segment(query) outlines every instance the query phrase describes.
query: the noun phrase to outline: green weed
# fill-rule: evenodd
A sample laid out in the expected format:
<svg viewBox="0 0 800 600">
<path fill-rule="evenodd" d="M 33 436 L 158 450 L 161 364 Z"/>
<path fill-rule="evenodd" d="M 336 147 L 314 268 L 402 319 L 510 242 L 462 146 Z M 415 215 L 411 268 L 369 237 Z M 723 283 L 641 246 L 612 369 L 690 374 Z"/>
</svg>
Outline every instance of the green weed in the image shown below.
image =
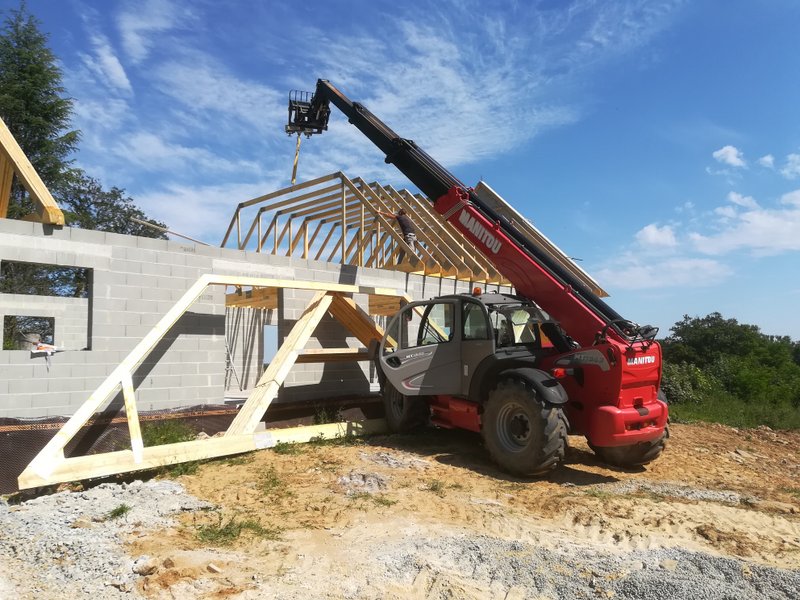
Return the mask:
<svg viewBox="0 0 800 600">
<path fill-rule="evenodd" d="M 433 479 L 426 483 L 422 490 L 429 491 L 441 497 L 445 496 L 445 485 L 442 481 L 437 479 Z"/>
<path fill-rule="evenodd" d="M 303 451 L 301 444 L 296 443 L 284 442 L 280 442 L 271 448 L 275 453 L 283 455 L 297 455 L 302 453 Z"/>
<path fill-rule="evenodd" d="M 219 514 L 217 524 L 201 525 L 197 527 L 197 538 L 204 543 L 218 545 L 227 545 L 238 539 L 243 532 L 247 531 L 260 538 L 270 540 L 279 540 L 283 529 L 276 527 L 266 527 L 262 525 L 257 521 L 253 519 L 237 520 L 235 515 L 225 523 L 222 514 Z"/>
<path fill-rule="evenodd" d="M 156 421 L 144 421 L 141 426 L 142 439 L 145 447 L 148 447 L 194 440 L 196 436 L 195 430 L 185 423 L 176 419 Z"/>
<path fill-rule="evenodd" d="M 131 508 L 129 505 L 123 503 L 119 505 L 107 513 L 106 518 L 109 519 L 116 519 L 121 517 L 130 512 Z"/>
</svg>

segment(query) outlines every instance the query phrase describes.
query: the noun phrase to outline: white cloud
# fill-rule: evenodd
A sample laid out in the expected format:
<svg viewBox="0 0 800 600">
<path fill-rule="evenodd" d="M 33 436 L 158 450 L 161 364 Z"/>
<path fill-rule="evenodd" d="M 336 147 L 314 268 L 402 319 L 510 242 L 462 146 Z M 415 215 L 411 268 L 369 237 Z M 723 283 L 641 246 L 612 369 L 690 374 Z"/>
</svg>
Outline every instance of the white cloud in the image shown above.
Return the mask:
<svg viewBox="0 0 800 600">
<path fill-rule="evenodd" d="M 800 175 L 800 154 L 790 153 L 792 154 L 787 155 L 785 166 L 780 171 L 783 176 L 790 180 L 794 179 Z"/>
<path fill-rule="evenodd" d="M 755 209 L 760 208 L 758 204 L 752 196 L 745 196 L 733 191 L 728 194 L 727 199 L 732 203 L 738 206 L 746 208 Z"/>
<path fill-rule="evenodd" d="M 679 257 L 660 260 L 649 260 L 644 262 L 632 257 L 623 257 L 622 264 L 602 269 L 597 273 L 598 280 L 611 287 L 622 289 L 690 288 L 705 287 L 718 284 L 733 273 L 729 267 L 713 259 Z"/>
<path fill-rule="evenodd" d="M 768 154 L 761 157 L 757 160 L 758 164 L 762 166 L 770 169 L 774 169 L 774 155 Z"/>
<path fill-rule="evenodd" d="M 171 229 L 179 233 L 193 237 L 214 245 L 219 244 L 234 213 L 238 203 L 277 189 L 280 184 L 278 178 L 267 178 L 259 182 L 221 185 L 199 186 L 168 184 L 156 190 L 142 193 L 136 196 L 136 203 L 149 216 L 168 224 Z"/>
<path fill-rule="evenodd" d="M 635 234 L 635 239 L 640 245 L 646 247 L 653 247 L 670 248 L 677 246 L 677 240 L 674 232 L 671 226 L 667 225 L 660 227 L 654 224 L 649 224 Z"/>
<path fill-rule="evenodd" d="M 731 145 L 727 145 L 713 152 L 712 156 L 720 163 L 735 167 L 746 167 L 746 163 L 743 157 L 743 153 L 738 149 Z"/>
<path fill-rule="evenodd" d="M 106 85 L 128 94 L 133 92 L 131 84 L 123 67 L 106 37 L 100 34 L 94 34 L 89 38 L 93 49 L 93 55 L 81 54 L 84 64 L 94 75 L 103 81 Z"/>
<path fill-rule="evenodd" d="M 173 3 L 166 0 L 148 0 L 144 2 L 138 1 L 130 2 L 127 8 L 121 12 L 117 20 L 123 46 L 127 54 L 133 63 L 139 63 L 146 59 L 164 33 L 191 20 L 191 14 L 188 9 L 178 9 Z"/>
<path fill-rule="evenodd" d="M 717 233 L 705 234 L 697 232 L 690 233 L 689 237 L 695 249 L 705 254 L 720 255 L 740 250 L 748 250 L 760 255 L 771 255 L 800 250 L 800 189 L 783 195 L 780 202 L 788 208 L 763 208 L 753 201 L 751 205 L 742 205 L 746 210 L 731 212 L 723 207 L 715 211 L 721 218 Z"/>
<path fill-rule="evenodd" d="M 217 128 L 223 136 L 227 133 L 224 126 L 230 126 L 232 121 L 240 127 L 244 127 L 251 132 L 255 129 L 273 134 L 280 131 L 286 116 L 287 93 L 278 91 L 263 84 L 238 78 L 207 54 L 191 51 L 179 59 L 166 62 L 154 70 L 155 82 L 160 91 L 182 105 L 186 111 L 203 117 L 205 126 Z M 220 123 L 219 119 L 225 119 L 226 123 Z"/>
<path fill-rule="evenodd" d="M 189 171 L 208 173 L 231 173 L 244 174 L 258 172 L 259 168 L 256 162 L 248 161 L 232 161 L 219 156 L 205 148 L 189 147 L 169 142 L 150 132 L 140 131 L 121 141 L 113 147 L 113 151 L 119 156 L 145 170 L 152 172 L 159 171 L 166 172 L 181 171 L 185 173 Z"/>
</svg>

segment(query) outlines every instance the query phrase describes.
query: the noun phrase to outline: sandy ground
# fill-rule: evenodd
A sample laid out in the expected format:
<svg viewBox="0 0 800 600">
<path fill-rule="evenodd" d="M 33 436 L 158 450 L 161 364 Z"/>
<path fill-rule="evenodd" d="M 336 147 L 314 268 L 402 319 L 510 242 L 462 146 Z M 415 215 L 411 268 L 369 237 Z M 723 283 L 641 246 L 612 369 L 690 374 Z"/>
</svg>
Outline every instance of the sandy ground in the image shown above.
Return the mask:
<svg viewBox="0 0 800 600">
<path fill-rule="evenodd" d="M 140 593 L 151 598 L 326 598 L 500 598 L 549 597 L 532 595 L 533 585 L 518 585 L 499 574 L 481 575 L 481 556 L 493 564 L 514 563 L 516 553 L 533 548 L 564 557 L 561 563 L 544 565 L 545 570 L 567 569 L 573 552 L 589 558 L 595 553 L 631 558 L 638 551 L 679 549 L 735 558 L 745 577 L 760 565 L 800 570 L 800 432 L 774 432 L 766 428 L 742 431 L 715 425 L 674 425 L 666 453 L 654 463 L 638 470 L 618 470 L 599 463 L 581 438 L 571 437 L 566 465 L 544 480 L 523 481 L 506 476 L 490 463 L 477 435 L 439 430 L 411 436 L 381 436 L 350 445 L 304 445 L 203 464 L 196 474 L 179 478 L 189 492 L 220 507 L 216 511 L 187 514 L 178 528 L 131 537 L 129 553 L 154 557 L 160 568 L 140 580 Z M 238 538 L 229 543 L 199 541 L 199 529 L 231 523 L 247 524 Z M 613 569 L 593 574 L 575 570 L 575 577 L 589 577 L 597 597 L 613 597 L 615 592 L 593 582 L 618 577 L 643 566 L 634 561 L 618 573 Z M 478 553 L 471 573 L 459 564 L 459 555 Z M 664 560 L 660 567 L 674 572 L 677 561 Z"/>
</svg>

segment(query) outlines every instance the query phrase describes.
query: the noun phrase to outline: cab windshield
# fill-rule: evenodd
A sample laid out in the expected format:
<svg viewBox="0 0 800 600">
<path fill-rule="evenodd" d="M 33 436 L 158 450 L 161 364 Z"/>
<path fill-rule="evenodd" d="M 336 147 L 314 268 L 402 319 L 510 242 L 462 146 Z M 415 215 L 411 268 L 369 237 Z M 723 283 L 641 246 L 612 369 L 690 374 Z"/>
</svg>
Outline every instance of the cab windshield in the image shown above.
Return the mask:
<svg viewBox="0 0 800 600">
<path fill-rule="evenodd" d="M 490 320 L 496 336 L 496 342 L 498 347 L 533 344 L 537 346 L 550 345 L 545 342 L 546 338 L 540 330 L 540 325 L 544 318 L 543 314 L 535 307 L 514 307 L 512 308 L 505 308 L 490 312 Z"/>
</svg>

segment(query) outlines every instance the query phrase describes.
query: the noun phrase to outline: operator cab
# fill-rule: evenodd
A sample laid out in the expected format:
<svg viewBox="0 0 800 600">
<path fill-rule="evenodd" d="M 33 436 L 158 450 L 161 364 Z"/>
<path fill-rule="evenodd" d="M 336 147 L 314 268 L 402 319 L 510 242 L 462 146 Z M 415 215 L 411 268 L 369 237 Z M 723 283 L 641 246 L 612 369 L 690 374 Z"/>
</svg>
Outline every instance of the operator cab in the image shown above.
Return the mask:
<svg viewBox="0 0 800 600">
<path fill-rule="evenodd" d="M 408 304 L 391 319 L 381 344 L 378 358 L 382 373 L 402 395 L 442 395 L 469 396 L 472 376 L 486 357 L 517 359 L 525 356 L 530 359 L 557 352 L 557 343 L 565 344 L 561 330 L 537 305 L 519 296 L 496 293 L 475 295 L 465 294 L 452 295 Z"/>
</svg>

